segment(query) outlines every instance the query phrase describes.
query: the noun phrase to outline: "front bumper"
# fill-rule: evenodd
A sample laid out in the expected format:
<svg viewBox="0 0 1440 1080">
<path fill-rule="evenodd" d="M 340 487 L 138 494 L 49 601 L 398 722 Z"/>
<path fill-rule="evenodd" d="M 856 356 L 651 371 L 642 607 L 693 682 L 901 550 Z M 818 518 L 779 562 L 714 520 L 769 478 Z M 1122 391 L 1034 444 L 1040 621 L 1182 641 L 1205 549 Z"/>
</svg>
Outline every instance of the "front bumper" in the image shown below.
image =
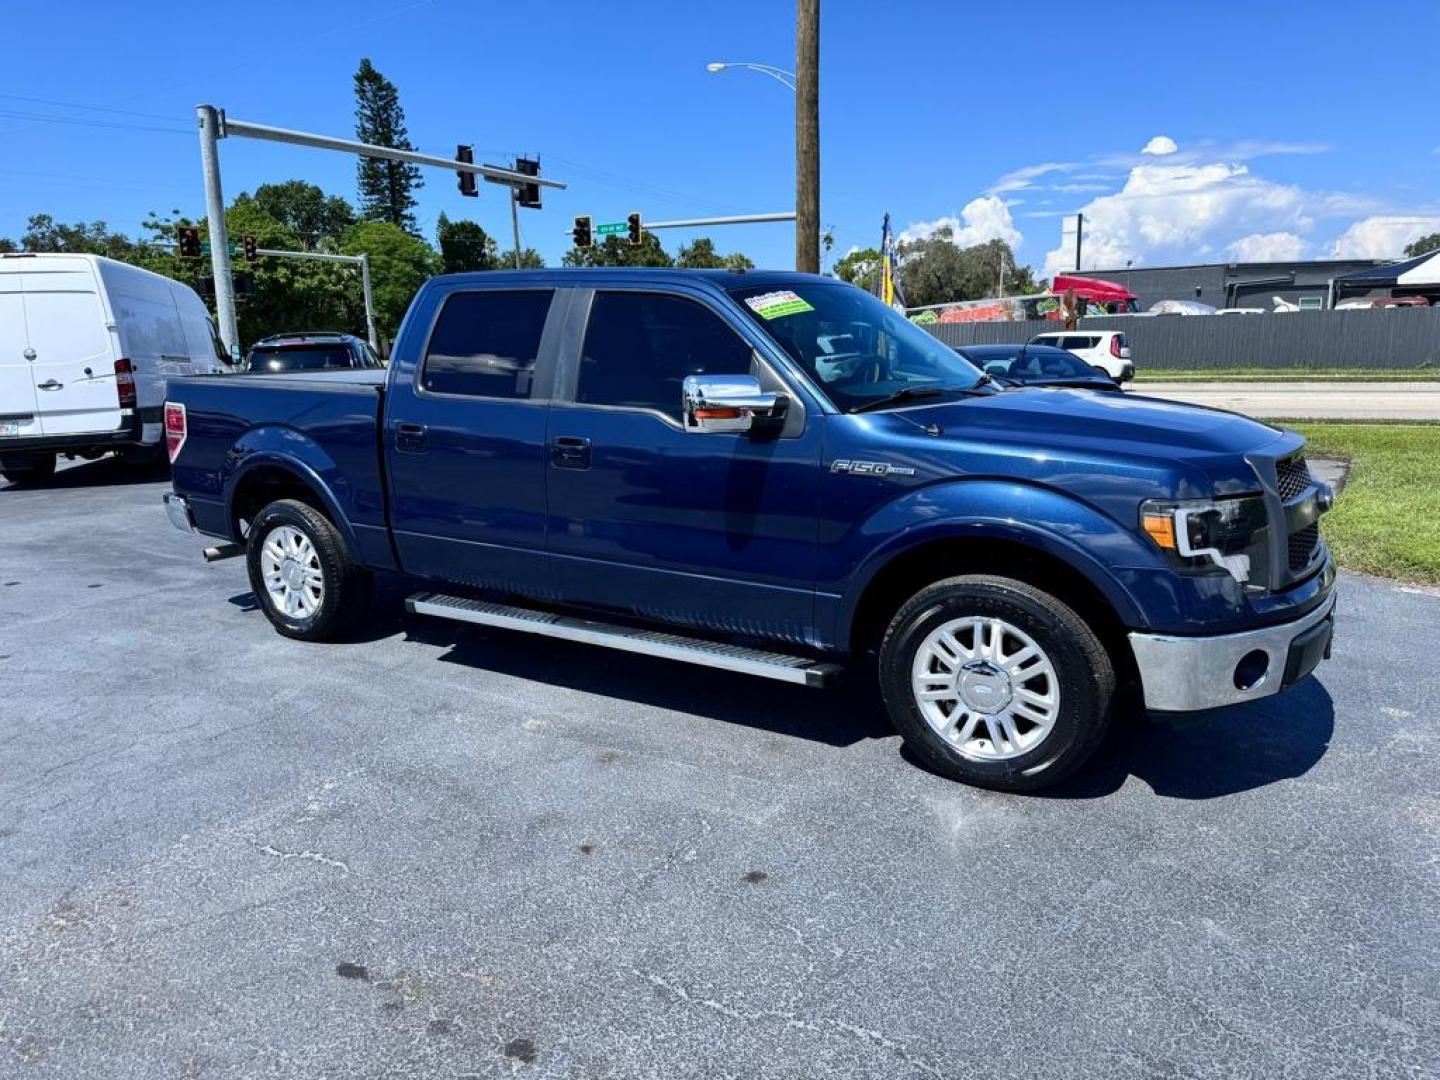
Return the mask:
<svg viewBox="0 0 1440 1080">
<path fill-rule="evenodd" d="M 1333 591 L 1317 608 L 1296 620 L 1251 631 L 1222 635 L 1195 637 L 1134 633 L 1128 634 L 1142 682 L 1146 708 L 1157 711 L 1188 712 L 1230 705 L 1274 695 L 1310 673 L 1322 658 L 1328 658 L 1336 597 Z"/>
<path fill-rule="evenodd" d="M 188 532 L 197 531 L 192 511 L 185 497 L 172 493 L 166 493 L 163 497 L 164 506 L 170 522 L 178 529 Z"/>
</svg>

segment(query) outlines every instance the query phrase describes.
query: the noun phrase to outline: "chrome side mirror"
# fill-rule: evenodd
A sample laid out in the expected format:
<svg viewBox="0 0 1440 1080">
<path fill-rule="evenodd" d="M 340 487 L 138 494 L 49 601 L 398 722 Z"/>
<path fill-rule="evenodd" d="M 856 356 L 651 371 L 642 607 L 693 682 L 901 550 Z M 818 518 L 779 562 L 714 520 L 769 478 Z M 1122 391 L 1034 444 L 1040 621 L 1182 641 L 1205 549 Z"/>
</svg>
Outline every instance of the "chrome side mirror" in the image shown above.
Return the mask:
<svg viewBox="0 0 1440 1080">
<path fill-rule="evenodd" d="M 755 422 L 783 418 L 788 401 L 785 395 L 762 390 L 758 379 L 747 375 L 691 375 L 684 379 L 682 387 L 682 409 L 685 430 L 696 433 L 748 432 L 755 426 Z"/>
</svg>

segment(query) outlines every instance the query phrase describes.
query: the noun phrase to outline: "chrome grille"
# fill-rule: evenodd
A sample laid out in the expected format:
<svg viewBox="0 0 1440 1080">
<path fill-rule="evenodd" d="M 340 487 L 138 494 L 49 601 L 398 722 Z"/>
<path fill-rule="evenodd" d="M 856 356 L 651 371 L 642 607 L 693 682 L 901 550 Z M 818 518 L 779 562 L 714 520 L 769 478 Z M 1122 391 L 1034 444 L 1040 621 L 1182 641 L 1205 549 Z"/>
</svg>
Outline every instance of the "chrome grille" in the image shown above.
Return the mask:
<svg viewBox="0 0 1440 1080">
<path fill-rule="evenodd" d="M 1319 541 L 1319 524 L 1312 524 L 1291 534 L 1288 539 L 1288 563 L 1290 572 L 1295 573 L 1303 569 L 1308 563 Z"/>
<path fill-rule="evenodd" d="M 1311 476 L 1303 456 L 1297 456 L 1289 460 L 1277 462 L 1276 468 L 1278 492 L 1282 501 L 1288 503 L 1304 492 L 1311 482 Z"/>
</svg>

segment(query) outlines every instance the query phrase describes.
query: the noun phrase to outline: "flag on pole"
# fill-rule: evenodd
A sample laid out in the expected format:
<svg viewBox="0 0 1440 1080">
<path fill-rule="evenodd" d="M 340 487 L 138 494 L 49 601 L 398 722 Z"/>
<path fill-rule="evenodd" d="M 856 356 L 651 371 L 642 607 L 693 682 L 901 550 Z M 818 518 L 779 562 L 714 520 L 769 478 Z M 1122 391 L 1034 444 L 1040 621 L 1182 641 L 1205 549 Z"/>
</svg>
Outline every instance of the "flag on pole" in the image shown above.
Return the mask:
<svg viewBox="0 0 1440 1080">
<path fill-rule="evenodd" d="M 881 251 L 881 286 L 880 297 L 886 305 L 894 307 L 904 312 L 904 296 L 899 280 L 899 264 L 897 246 L 892 232 L 889 212 L 883 217 Z"/>
</svg>

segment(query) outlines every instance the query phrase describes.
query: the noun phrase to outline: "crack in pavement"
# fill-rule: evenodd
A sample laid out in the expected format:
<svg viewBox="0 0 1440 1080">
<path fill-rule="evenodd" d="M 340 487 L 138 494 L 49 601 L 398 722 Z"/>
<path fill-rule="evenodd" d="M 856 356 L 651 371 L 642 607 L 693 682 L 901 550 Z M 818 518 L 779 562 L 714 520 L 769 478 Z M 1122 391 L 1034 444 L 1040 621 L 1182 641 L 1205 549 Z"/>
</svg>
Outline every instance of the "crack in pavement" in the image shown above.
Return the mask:
<svg viewBox="0 0 1440 1080">
<path fill-rule="evenodd" d="M 809 1019 L 779 1010 L 744 1011 L 717 999 L 696 997 L 684 988 L 657 974 L 632 968 L 631 973 L 668 994 L 677 1002 L 703 1008 L 732 1020 L 744 1023 L 754 1023 L 767 1020 L 778 1022 L 788 1029 L 800 1030 L 824 1036 L 837 1032 L 854 1038 L 873 1047 L 890 1051 L 914 1068 L 940 1080 L 944 1080 L 944 1074 L 932 1063 L 911 1053 L 907 1047 L 876 1030 L 830 1018 Z"/>
<path fill-rule="evenodd" d="M 299 851 L 283 851 L 268 844 L 261 845 L 252 841 L 253 845 L 263 854 L 284 860 L 299 859 L 314 862 L 343 871 L 347 875 L 351 873 L 351 869 L 346 862 L 328 857 L 316 852 L 307 850 Z"/>
</svg>

